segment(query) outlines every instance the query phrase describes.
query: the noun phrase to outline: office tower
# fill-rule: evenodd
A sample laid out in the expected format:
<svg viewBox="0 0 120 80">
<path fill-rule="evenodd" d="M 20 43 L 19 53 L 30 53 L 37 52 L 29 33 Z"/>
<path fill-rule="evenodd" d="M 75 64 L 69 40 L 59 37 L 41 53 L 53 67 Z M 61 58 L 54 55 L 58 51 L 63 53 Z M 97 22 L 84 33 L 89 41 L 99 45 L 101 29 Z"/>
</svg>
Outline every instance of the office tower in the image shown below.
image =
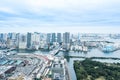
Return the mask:
<svg viewBox="0 0 120 80">
<path fill-rule="evenodd" d="M 11 33 L 11 39 L 15 40 L 16 38 L 16 33 Z"/>
<path fill-rule="evenodd" d="M 11 39 L 12 35 L 12 33 L 8 33 L 8 38 Z"/>
<path fill-rule="evenodd" d="M 16 33 L 8 33 L 8 38 L 14 40 L 16 39 Z"/>
<path fill-rule="evenodd" d="M 39 44 L 40 42 L 40 34 L 38 33 L 33 33 L 31 37 L 32 46 L 34 44 Z"/>
<path fill-rule="evenodd" d="M 67 50 L 69 50 L 70 46 L 70 33 L 69 32 L 65 32 L 64 34 L 63 32 L 63 48 Z"/>
<path fill-rule="evenodd" d="M 25 34 L 20 34 L 19 37 L 19 49 L 26 49 L 27 45 L 27 38 Z"/>
<path fill-rule="evenodd" d="M 60 43 L 61 43 L 61 33 L 57 33 L 57 42 Z"/>
<path fill-rule="evenodd" d="M 2 41 L 3 37 L 3 33 L 0 34 L 0 38 Z"/>
<path fill-rule="evenodd" d="M 47 37 L 46 42 L 49 44 L 51 41 L 51 34 L 49 33 L 47 33 Z"/>
<path fill-rule="evenodd" d="M 30 48 L 31 46 L 31 36 L 32 34 L 31 33 L 27 33 L 27 48 Z"/>
<path fill-rule="evenodd" d="M 10 49 L 10 42 L 11 42 L 10 38 L 7 38 L 6 44 L 8 49 L 9 47 Z"/>
<path fill-rule="evenodd" d="M 33 33 L 31 37 L 31 44 L 33 49 L 38 49 L 39 48 L 40 40 L 40 34 L 38 33 Z"/>
<path fill-rule="evenodd" d="M 16 46 L 18 49 L 19 45 L 19 37 L 20 33 L 17 33 L 16 36 Z"/>
<path fill-rule="evenodd" d="M 64 34 L 63 32 L 63 43 L 66 44 L 70 43 L 70 33 L 69 32 L 65 32 Z"/>
<path fill-rule="evenodd" d="M 7 37 L 7 33 L 3 33 L 5 34 L 2 34 L 2 40 L 7 41 L 8 35 Z"/>
<path fill-rule="evenodd" d="M 52 43 L 56 42 L 56 34 L 54 33 L 52 33 Z"/>
</svg>

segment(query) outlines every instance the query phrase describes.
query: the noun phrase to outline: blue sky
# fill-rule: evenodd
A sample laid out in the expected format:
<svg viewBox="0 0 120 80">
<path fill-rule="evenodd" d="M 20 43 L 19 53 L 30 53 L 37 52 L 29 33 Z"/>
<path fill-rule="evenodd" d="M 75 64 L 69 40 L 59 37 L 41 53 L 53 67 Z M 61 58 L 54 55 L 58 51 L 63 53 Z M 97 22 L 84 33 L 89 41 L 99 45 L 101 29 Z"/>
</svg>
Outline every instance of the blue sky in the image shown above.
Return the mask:
<svg viewBox="0 0 120 80">
<path fill-rule="evenodd" d="M 74 32 L 80 32 L 85 33 L 83 32 L 88 32 L 95 33 L 93 32 L 110 33 L 119 33 L 120 27 L 120 0 L 0 0 L 0 32 L 32 32 L 36 31 L 43 32 L 63 32 L 67 31 Z"/>
</svg>

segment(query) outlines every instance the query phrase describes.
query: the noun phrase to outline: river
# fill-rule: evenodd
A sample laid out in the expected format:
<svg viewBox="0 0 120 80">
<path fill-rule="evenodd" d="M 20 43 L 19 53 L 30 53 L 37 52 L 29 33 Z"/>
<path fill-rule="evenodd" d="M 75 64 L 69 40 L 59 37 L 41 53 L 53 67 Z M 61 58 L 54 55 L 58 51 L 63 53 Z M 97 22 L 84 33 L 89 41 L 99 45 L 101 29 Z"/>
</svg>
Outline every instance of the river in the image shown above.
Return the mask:
<svg viewBox="0 0 120 80">
<path fill-rule="evenodd" d="M 89 57 L 109 57 L 120 58 L 120 50 L 113 52 L 109 53 L 105 53 L 101 51 L 96 48 L 92 48 L 94 49 L 90 49 L 87 53 L 81 52 L 73 52 L 75 51 L 64 52 L 60 51 L 56 56 L 64 56 L 64 58 L 66 58 L 70 74 L 71 78 L 71 80 L 76 80 L 76 76 L 74 71 L 73 64 L 74 60 L 84 60 L 84 58 L 71 58 L 68 56 L 74 56 Z M 38 53 L 47 54 L 50 52 L 48 51 L 41 50 L 35 51 L 30 51 L 24 50 L 20 50 L 18 51 L 12 51 L 10 52 L 24 53 L 32 53 L 30 54 L 34 53 Z M 93 60 L 102 62 L 115 63 L 120 63 L 120 60 L 105 59 L 93 59 Z"/>
<path fill-rule="evenodd" d="M 73 65 L 74 60 L 84 60 L 84 58 L 71 58 L 68 56 L 75 56 L 88 57 L 109 57 L 120 58 L 120 50 L 113 52 L 109 53 L 105 53 L 101 51 L 96 48 L 90 50 L 86 53 L 82 52 L 76 52 L 72 51 L 68 52 L 59 52 L 58 54 L 59 56 L 63 56 L 67 59 L 69 71 L 70 72 L 71 80 L 77 80 L 76 77 L 74 70 Z M 120 63 L 120 60 L 106 59 L 93 59 L 93 60 L 102 62 L 113 63 Z"/>
</svg>

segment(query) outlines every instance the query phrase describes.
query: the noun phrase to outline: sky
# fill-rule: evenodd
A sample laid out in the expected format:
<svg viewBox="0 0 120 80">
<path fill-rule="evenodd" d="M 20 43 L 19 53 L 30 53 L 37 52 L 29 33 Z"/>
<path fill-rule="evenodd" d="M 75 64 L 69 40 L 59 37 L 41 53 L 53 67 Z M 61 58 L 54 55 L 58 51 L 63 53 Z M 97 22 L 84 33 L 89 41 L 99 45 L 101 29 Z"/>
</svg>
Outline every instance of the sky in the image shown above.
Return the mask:
<svg viewBox="0 0 120 80">
<path fill-rule="evenodd" d="M 119 33 L 120 27 L 120 0 L 0 0 L 0 32 L 35 32 L 33 31 L 40 32 L 72 32 L 91 33 Z"/>
</svg>

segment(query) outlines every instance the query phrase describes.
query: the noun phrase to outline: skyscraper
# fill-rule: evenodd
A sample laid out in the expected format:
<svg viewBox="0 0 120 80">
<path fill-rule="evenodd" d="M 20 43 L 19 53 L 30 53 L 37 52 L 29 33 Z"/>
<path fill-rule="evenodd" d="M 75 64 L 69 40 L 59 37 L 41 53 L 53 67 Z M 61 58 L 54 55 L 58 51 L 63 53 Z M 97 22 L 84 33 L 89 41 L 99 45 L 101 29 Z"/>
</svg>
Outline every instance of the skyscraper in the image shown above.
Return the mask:
<svg viewBox="0 0 120 80">
<path fill-rule="evenodd" d="M 56 42 L 56 34 L 54 33 L 52 33 L 52 43 Z"/>
<path fill-rule="evenodd" d="M 40 34 L 35 32 L 35 33 L 32 34 L 31 39 L 31 44 L 33 49 L 37 49 L 38 51 L 40 44 Z"/>
<path fill-rule="evenodd" d="M 4 38 L 3 37 L 3 33 L 0 33 L 0 39 Z"/>
<path fill-rule="evenodd" d="M 11 39 L 15 40 L 16 38 L 16 33 L 11 33 Z"/>
<path fill-rule="evenodd" d="M 16 36 L 16 46 L 19 47 L 19 37 L 20 33 L 17 33 Z"/>
<path fill-rule="evenodd" d="M 31 33 L 27 33 L 27 48 L 30 48 L 31 46 L 31 36 L 32 34 Z"/>
<path fill-rule="evenodd" d="M 27 46 L 27 38 L 25 34 L 20 34 L 19 37 L 19 49 L 25 49 Z"/>
<path fill-rule="evenodd" d="M 63 32 L 63 43 L 66 44 L 70 43 L 70 33 L 69 32 L 65 32 L 64 34 Z"/>
<path fill-rule="evenodd" d="M 57 42 L 60 43 L 61 43 L 61 33 L 57 33 Z"/>
<path fill-rule="evenodd" d="M 4 41 L 7 41 L 7 36 L 8 38 L 7 33 L 4 33 L 2 37 Z"/>
<path fill-rule="evenodd" d="M 51 34 L 49 33 L 47 33 L 47 37 L 46 42 L 49 44 L 51 41 Z"/>
<path fill-rule="evenodd" d="M 69 50 L 70 46 L 70 33 L 69 32 L 65 32 L 64 34 L 63 32 L 63 48 L 67 50 Z"/>
</svg>

